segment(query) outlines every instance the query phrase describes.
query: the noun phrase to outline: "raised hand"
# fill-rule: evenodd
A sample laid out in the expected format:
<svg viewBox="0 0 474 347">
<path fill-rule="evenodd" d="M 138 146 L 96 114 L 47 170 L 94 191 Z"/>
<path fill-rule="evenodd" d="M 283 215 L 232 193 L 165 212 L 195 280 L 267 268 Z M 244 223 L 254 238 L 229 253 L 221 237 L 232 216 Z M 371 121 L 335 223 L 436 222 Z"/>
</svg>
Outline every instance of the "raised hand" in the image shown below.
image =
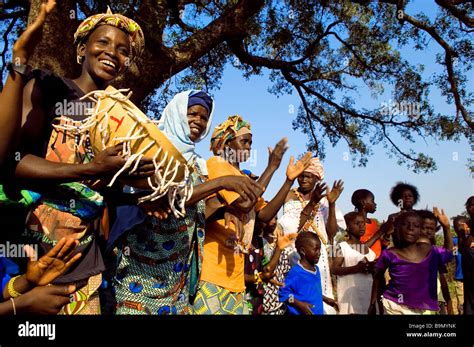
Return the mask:
<svg viewBox="0 0 474 347">
<path fill-rule="evenodd" d="M 268 147 L 269 156 L 269 160 L 268 165 L 269 166 L 276 170 L 280 165 L 284 154 L 287 151 L 288 147 L 287 143 L 288 141 L 287 137 L 285 137 L 276 144 L 275 149 L 272 149 L 272 147 Z"/>
<path fill-rule="evenodd" d="M 445 213 L 444 209 L 441 210 L 441 214 L 437 207 L 433 207 L 433 213 L 443 228 L 449 228 L 450 223 L 449 222 L 449 218 Z"/>
<path fill-rule="evenodd" d="M 120 154 L 123 148 L 123 144 L 119 144 L 107 148 L 103 151 L 99 153 L 95 156 L 93 160 L 90 164 L 93 166 L 94 174 L 98 177 L 109 176 L 114 174 L 123 167 L 126 161 Z"/>
<path fill-rule="evenodd" d="M 382 234 L 387 237 L 394 233 L 394 225 L 393 220 L 394 219 L 390 218 L 385 222 L 382 222 L 380 229 L 382 230 Z"/>
<path fill-rule="evenodd" d="M 329 189 L 329 187 L 327 187 L 327 193 L 326 195 L 328 202 L 332 204 L 335 203 L 341 194 L 344 188 L 343 185 L 343 181 L 341 180 L 339 180 L 334 182 L 331 192 Z"/>
<path fill-rule="evenodd" d="M 303 157 L 294 164 L 294 157 L 292 156 L 290 157 L 290 161 L 287 167 L 286 174 L 288 179 L 291 181 L 295 180 L 309 165 L 311 160 L 311 152 L 307 152 Z"/>
<path fill-rule="evenodd" d="M 81 257 L 81 252 L 73 256 L 73 252 L 79 242 L 76 240 L 69 238 L 62 238 L 48 253 L 35 262 L 37 255 L 31 246 L 25 246 L 25 251 L 30 259 L 27 265 L 26 280 L 30 283 L 36 286 L 41 286 L 49 284 L 65 272 Z"/>
<path fill-rule="evenodd" d="M 326 191 L 327 187 L 325 183 L 319 182 L 315 187 L 312 192 L 310 200 L 313 204 L 317 204 L 326 194 L 323 193 Z"/>
<path fill-rule="evenodd" d="M 43 26 L 46 18 L 56 6 L 56 0 L 49 0 L 46 2 L 42 2 L 40 10 L 38 16 L 32 24 L 28 26 L 16 42 L 13 47 L 13 57 L 14 63 L 21 64 L 26 64 L 29 58 L 37 45 L 41 40 Z"/>
</svg>

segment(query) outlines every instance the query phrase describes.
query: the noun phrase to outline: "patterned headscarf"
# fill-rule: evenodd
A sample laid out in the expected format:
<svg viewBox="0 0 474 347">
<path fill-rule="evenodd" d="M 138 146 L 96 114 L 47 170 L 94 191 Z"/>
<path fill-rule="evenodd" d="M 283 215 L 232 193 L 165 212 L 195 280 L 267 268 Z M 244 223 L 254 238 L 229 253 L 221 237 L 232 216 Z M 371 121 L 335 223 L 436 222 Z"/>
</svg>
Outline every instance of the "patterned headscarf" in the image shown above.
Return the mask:
<svg viewBox="0 0 474 347">
<path fill-rule="evenodd" d="M 232 115 L 234 116 L 229 116 L 227 120 L 215 127 L 211 140 L 210 150 L 217 156 L 224 148 L 226 143 L 236 137 L 247 133 L 251 133 L 251 127 L 249 123 L 243 120 L 241 116 L 237 115 Z"/>
<path fill-rule="evenodd" d="M 77 45 L 84 42 L 91 33 L 98 27 L 102 25 L 110 25 L 122 30 L 128 34 L 130 42 L 131 55 L 130 59 L 132 60 L 138 57 L 143 53 L 144 47 L 144 35 L 142 29 L 135 21 L 120 14 L 113 14 L 109 7 L 107 12 L 91 16 L 85 19 L 79 26 L 74 35 L 74 43 Z"/>
<path fill-rule="evenodd" d="M 323 180 L 324 178 L 324 168 L 318 157 L 316 157 L 311 159 L 310 164 L 304 171 L 305 172 L 309 172 L 313 174 L 319 178 L 319 180 Z"/>
</svg>

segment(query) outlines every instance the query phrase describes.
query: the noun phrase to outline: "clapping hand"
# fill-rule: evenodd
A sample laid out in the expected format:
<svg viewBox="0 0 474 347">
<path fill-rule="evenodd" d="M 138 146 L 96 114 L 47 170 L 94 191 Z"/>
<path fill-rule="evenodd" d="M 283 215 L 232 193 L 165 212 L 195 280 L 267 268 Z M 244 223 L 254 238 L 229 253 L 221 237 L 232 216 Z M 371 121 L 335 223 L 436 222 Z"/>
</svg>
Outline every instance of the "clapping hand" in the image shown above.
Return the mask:
<svg viewBox="0 0 474 347">
<path fill-rule="evenodd" d="M 343 181 L 341 180 L 337 180 L 339 181 L 335 181 L 333 185 L 332 190 L 329 190 L 329 187 L 327 187 L 327 192 L 326 196 L 328 201 L 330 204 L 334 204 L 341 194 L 344 188 L 343 185 Z"/>
<path fill-rule="evenodd" d="M 294 157 L 292 156 L 290 157 L 290 161 L 287 167 L 286 173 L 288 180 L 293 181 L 310 165 L 311 159 L 311 152 L 307 152 L 303 157 L 294 164 Z"/>
<path fill-rule="evenodd" d="M 269 166 L 276 170 L 280 166 L 284 153 L 287 151 L 288 147 L 287 143 L 288 141 L 287 137 L 285 137 L 277 143 L 274 149 L 271 148 L 273 147 L 268 147 L 269 156 L 269 160 L 268 165 Z"/>
</svg>

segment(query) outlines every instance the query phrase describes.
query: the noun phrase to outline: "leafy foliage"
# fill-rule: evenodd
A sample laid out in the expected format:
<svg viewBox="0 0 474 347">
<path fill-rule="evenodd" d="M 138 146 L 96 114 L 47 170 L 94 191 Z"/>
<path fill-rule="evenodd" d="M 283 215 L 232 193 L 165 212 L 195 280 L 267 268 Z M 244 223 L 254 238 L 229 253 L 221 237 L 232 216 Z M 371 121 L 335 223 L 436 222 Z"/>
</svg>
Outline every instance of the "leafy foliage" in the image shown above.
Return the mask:
<svg viewBox="0 0 474 347">
<path fill-rule="evenodd" d="M 189 88 L 201 88 L 211 91 L 219 88 L 225 67 L 231 64 L 242 72 L 244 77 L 267 74 L 270 82 L 269 91 L 276 95 L 296 93 L 302 101 L 292 125 L 308 136 L 308 148 L 323 158 L 327 144 L 334 146 L 341 141 L 345 142 L 352 156 L 354 165 L 366 165 L 375 145 L 386 147 L 388 155 L 417 172 L 436 170 L 436 164 L 430 156 L 405 148 L 418 139 L 457 140 L 469 137 L 474 127 L 472 120 L 474 95 L 469 89 L 469 74 L 473 64 L 474 52 L 472 35 L 474 23 L 472 2 L 460 0 L 435 0 L 433 14 L 416 13 L 416 4 L 398 0 L 343 0 L 339 1 L 321 0 L 195 0 L 78 1 L 64 0 L 63 12 L 75 8 L 79 10 L 74 25 L 85 16 L 105 10 L 109 4 L 113 11 L 121 12 L 137 20 L 145 31 L 147 50 L 138 67 L 141 72 L 132 71 L 120 84 L 131 87 L 138 99 L 151 113 L 158 114 L 175 92 Z M 427 57 L 441 66 L 438 72 L 427 78 L 423 75 L 424 66 L 411 64 L 407 50 L 427 51 Z M 442 114 L 435 110 L 429 97 L 432 87 L 437 88 L 448 103 L 455 104 L 456 114 Z M 14 12 L 29 11 L 28 1 L 10 1 L 8 7 L 0 10 L 1 27 L 5 29 Z M 368 109 L 361 101 L 358 93 L 368 89 L 373 97 L 385 100 L 379 107 Z M 64 37 L 59 34 L 44 38 L 64 49 Z M 57 59 L 53 51 L 50 57 L 42 56 L 42 61 Z M 5 41 L 14 39 L 18 33 L 12 32 Z M 437 45 L 435 54 L 426 47 Z M 19 22 L 24 24 L 26 18 L 23 13 Z M 65 67 L 76 62 L 61 62 Z"/>
</svg>

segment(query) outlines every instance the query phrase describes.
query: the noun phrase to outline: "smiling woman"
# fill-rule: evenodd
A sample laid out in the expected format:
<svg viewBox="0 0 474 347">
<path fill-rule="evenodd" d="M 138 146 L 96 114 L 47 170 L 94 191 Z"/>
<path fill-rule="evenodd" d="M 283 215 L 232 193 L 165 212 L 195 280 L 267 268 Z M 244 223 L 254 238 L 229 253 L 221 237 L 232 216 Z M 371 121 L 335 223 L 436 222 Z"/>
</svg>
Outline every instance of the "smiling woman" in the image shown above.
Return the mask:
<svg viewBox="0 0 474 347">
<path fill-rule="evenodd" d="M 20 187 L 35 190 L 26 195 L 34 197 L 24 204 L 31 208 L 26 221 L 25 236 L 33 243 L 39 244 L 39 257 L 47 252 L 64 236 L 78 240 L 79 245 L 74 253 L 82 252 L 82 257 L 75 267 L 55 280 L 59 284 L 78 282 L 84 283 L 73 294 L 71 303 L 63 307 L 62 312 L 66 314 L 96 314 L 100 312 L 98 289 L 101 283 L 101 274 L 105 268 L 97 241 L 102 222 L 107 219 L 107 212 L 104 208 L 104 199 L 96 190 L 101 187 L 90 183 L 111 178 L 125 163 L 118 146 L 108 148 L 94 155 L 88 148 L 89 144 L 59 131 L 55 127 L 63 118 L 80 121 L 90 116 L 87 112 L 94 100 L 82 97 L 94 90 L 104 89 L 127 69 L 130 62 L 142 52 L 144 43 L 143 34 L 137 23 L 121 15 L 109 12 L 88 17 L 78 28 L 74 38 L 77 45 L 77 62 L 82 65 L 81 76 L 72 80 L 58 76 L 47 70 L 34 70 L 24 88 L 23 95 L 21 138 L 20 142 L 21 160 L 16 164 L 15 175 Z M 75 105 L 67 110 L 82 110 L 73 114 L 57 114 L 57 104 Z M 141 165 L 142 178 L 148 176 L 154 171 L 145 160 Z M 88 107 L 76 107 L 83 102 Z"/>
</svg>

